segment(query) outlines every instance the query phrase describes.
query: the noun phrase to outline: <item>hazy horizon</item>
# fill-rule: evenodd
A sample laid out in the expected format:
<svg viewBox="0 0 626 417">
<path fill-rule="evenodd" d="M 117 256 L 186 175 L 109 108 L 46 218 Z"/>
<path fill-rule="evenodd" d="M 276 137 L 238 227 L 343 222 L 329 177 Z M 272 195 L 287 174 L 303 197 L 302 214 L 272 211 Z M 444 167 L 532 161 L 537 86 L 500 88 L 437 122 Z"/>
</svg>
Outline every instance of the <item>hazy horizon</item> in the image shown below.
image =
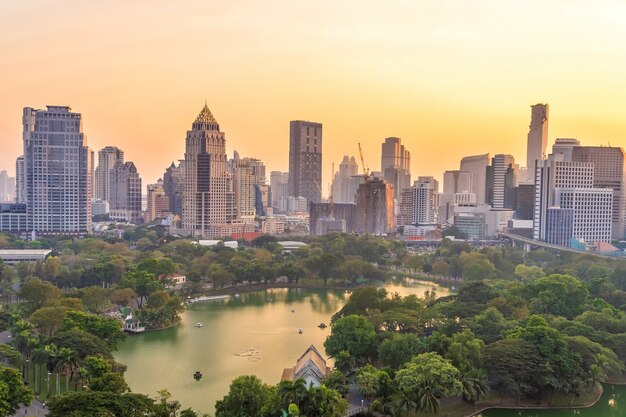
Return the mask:
<svg viewBox="0 0 626 417">
<path fill-rule="evenodd" d="M 444 170 L 457 169 L 462 156 L 489 152 L 512 154 L 523 167 L 531 104 L 550 103 L 549 149 L 556 137 L 576 137 L 585 145 L 626 146 L 626 81 L 623 76 L 626 69 L 626 5 L 613 0 L 592 5 L 581 1 L 530 2 L 398 1 L 392 5 L 373 2 L 254 1 L 112 2 L 98 3 L 69 0 L 20 2 L 0 1 L 0 142 L 4 145 L 0 165 L 13 175 L 15 158 L 21 154 L 21 116 L 23 107 L 43 108 L 47 104 L 69 105 L 83 116 L 84 131 L 94 152 L 109 144 L 124 149 L 126 159 L 135 162 L 145 184 L 156 182 L 170 162 L 183 158 L 186 132 L 206 101 L 226 135 L 227 151 L 264 160 L 268 172 L 288 169 L 289 120 L 302 119 L 323 123 L 323 191 L 326 195 L 332 161 L 337 166 L 344 154 L 358 157 L 357 141 L 363 145 L 366 162 L 372 171 L 380 168 L 380 145 L 386 136 L 399 136 L 410 151 L 412 176 L 431 175 L 441 179 Z"/>
</svg>

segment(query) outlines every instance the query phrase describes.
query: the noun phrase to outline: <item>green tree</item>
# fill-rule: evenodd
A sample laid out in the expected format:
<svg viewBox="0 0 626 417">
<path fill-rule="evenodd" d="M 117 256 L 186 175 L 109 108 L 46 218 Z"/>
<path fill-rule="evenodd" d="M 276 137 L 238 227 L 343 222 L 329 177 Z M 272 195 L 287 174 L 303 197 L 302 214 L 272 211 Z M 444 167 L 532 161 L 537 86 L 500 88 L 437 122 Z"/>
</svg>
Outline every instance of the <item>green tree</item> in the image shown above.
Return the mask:
<svg viewBox="0 0 626 417">
<path fill-rule="evenodd" d="M 378 357 L 382 364 L 393 369 L 397 369 L 410 360 L 414 356 L 425 351 L 425 346 L 420 340 L 419 336 L 412 334 L 394 334 L 391 339 L 386 339 L 378 346 Z"/>
<path fill-rule="evenodd" d="M 489 307 L 482 313 L 472 318 L 469 322 L 469 327 L 472 332 L 486 343 L 489 344 L 501 339 L 504 338 L 505 332 L 512 327 L 512 324 L 506 320 L 502 314 L 494 307 Z"/>
<path fill-rule="evenodd" d="M 18 370 L 0 365 L 0 415 L 5 416 L 10 416 L 14 414 L 21 405 L 28 406 L 33 398 L 33 392 L 25 386 L 22 380 L 22 376 Z"/>
<path fill-rule="evenodd" d="M 374 346 L 376 335 L 373 325 L 364 317 L 355 315 L 350 315 L 339 319 L 332 325 L 331 332 L 324 343 L 326 351 L 329 356 L 333 357 L 343 351 L 348 352 L 350 356 L 358 360 L 362 360 L 371 355 Z"/>
<path fill-rule="evenodd" d="M 69 391 L 60 395 L 54 396 L 47 401 L 48 417 L 60 417 L 77 416 L 81 417 L 100 416 L 129 417 L 142 417 L 149 416 L 154 410 L 154 401 L 145 395 L 132 393 L 120 394 L 110 392 L 90 391 Z"/>
<path fill-rule="evenodd" d="M 485 346 L 485 343 L 474 335 L 470 330 L 465 330 L 453 335 L 451 344 L 449 346 L 445 355 L 445 358 L 450 360 L 453 365 L 464 375 L 478 369 L 482 368 L 482 357 Z"/>
<path fill-rule="evenodd" d="M 255 376 L 240 376 L 233 380 L 230 385 L 228 394 L 225 395 L 222 400 L 216 401 L 216 417 L 263 417 L 263 410 L 270 396 L 270 388 Z"/>
<path fill-rule="evenodd" d="M 418 410 L 424 412 L 437 412 L 440 398 L 462 394 L 462 386 L 460 381 L 461 375 L 458 369 L 451 364 L 450 361 L 443 358 L 434 352 L 421 354 L 414 357 L 411 361 L 407 363 L 396 373 L 395 380 L 400 390 L 406 395 L 418 403 Z"/>
<path fill-rule="evenodd" d="M 81 298 L 85 307 L 89 312 L 97 314 L 102 313 L 105 309 L 108 303 L 107 298 L 106 290 L 100 286 L 92 286 L 81 289 Z"/>
<path fill-rule="evenodd" d="M 67 312 L 61 328 L 64 331 L 76 328 L 91 334 L 103 340 L 111 350 L 115 350 L 119 341 L 124 340 L 126 336 L 123 332 L 119 323 L 116 319 L 104 316 L 99 316 L 83 312 L 73 311 Z"/>
<path fill-rule="evenodd" d="M 299 378 L 293 381 L 288 380 L 282 381 L 278 384 L 278 394 L 281 400 L 283 407 L 287 408 L 293 403 L 297 405 L 302 404 L 308 393 L 305 379 Z"/>
<path fill-rule="evenodd" d="M 50 338 L 58 329 L 61 325 L 67 313 L 71 308 L 59 306 L 50 306 L 48 307 L 42 307 L 37 310 L 31 315 L 30 320 L 40 333 Z"/>
<path fill-rule="evenodd" d="M 23 299 L 28 302 L 30 311 L 34 311 L 45 305 L 50 305 L 55 303 L 59 300 L 61 293 L 60 289 L 48 282 L 43 281 L 38 278 L 31 278 L 23 285 L 20 291 L 19 296 Z"/>
</svg>

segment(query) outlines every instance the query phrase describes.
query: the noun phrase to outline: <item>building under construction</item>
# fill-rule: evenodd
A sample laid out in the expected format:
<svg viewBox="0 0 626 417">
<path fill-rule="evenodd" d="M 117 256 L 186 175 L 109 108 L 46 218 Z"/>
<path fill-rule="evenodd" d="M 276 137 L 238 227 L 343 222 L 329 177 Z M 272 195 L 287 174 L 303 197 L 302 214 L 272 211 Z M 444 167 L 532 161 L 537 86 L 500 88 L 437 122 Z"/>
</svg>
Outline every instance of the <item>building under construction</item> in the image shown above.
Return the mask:
<svg viewBox="0 0 626 417">
<path fill-rule="evenodd" d="M 393 186 L 385 180 L 371 176 L 365 179 L 364 183 L 360 185 L 357 191 L 356 202 L 356 223 L 355 232 L 361 234 L 369 234 L 382 235 L 387 234 L 393 231 L 395 225 L 394 220 L 394 193 Z"/>
</svg>

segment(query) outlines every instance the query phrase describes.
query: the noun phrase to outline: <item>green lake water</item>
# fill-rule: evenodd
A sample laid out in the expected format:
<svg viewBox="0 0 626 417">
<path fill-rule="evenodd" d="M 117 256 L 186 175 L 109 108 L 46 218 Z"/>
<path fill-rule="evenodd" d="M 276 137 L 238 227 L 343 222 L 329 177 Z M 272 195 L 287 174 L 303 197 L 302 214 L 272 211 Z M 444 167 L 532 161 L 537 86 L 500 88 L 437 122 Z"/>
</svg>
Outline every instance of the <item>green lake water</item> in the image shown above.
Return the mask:
<svg viewBox="0 0 626 417">
<path fill-rule="evenodd" d="M 239 375 L 254 374 L 270 385 L 278 383 L 284 367 L 295 366 L 296 359 L 312 344 L 324 355 L 323 343 L 330 332 L 329 328 L 322 330 L 317 327 L 321 323 L 329 324 L 331 316 L 343 306 L 349 294 L 339 291 L 327 291 L 296 289 L 272 289 L 264 291 L 241 294 L 239 298 L 231 297 L 226 300 L 194 303 L 182 315 L 182 322 L 174 328 L 130 336 L 120 345 L 115 358 L 128 367 L 125 377 L 132 391 L 155 396 L 158 390 L 167 389 L 185 408 L 189 407 L 204 412 L 213 413 L 215 402 L 227 393 L 230 382 Z M 401 295 L 415 294 L 422 297 L 426 290 L 436 287 L 438 296 L 449 295 L 449 289 L 425 282 L 408 280 L 403 282 L 384 285 L 389 292 L 397 292 Z M 204 374 L 201 380 L 195 381 L 192 374 L 199 370 Z M 195 323 L 202 323 L 204 327 L 196 328 Z M 303 328 L 303 334 L 298 333 L 299 328 Z"/>
<path fill-rule="evenodd" d="M 626 398 L 626 386 L 622 385 L 604 385 L 604 391 L 602 397 L 594 406 L 589 408 L 573 409 L 549 410 L 516 410 L 494 409 L 488 410 L 478 415 L 480 417 L 567 417 L 571 416 L 588 417 L 626 417 L 626 408 L 625 404 Z"/>
</svg>

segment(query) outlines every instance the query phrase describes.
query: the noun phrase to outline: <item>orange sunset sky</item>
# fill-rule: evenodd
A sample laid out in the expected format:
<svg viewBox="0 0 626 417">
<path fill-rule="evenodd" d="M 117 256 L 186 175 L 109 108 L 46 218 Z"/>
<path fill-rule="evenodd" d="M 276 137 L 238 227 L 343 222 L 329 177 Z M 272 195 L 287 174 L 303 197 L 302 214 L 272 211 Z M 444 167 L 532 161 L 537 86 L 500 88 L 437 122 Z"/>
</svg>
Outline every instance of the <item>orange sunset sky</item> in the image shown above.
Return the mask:
<svg viewBox="0 0 626 417">
<path fill-rule="evenodd" d="M 109 144 L 121 147 L 141 172 L 145 184 L 155 181 L 172 160 L 183 158 L 186 131 L 206 101 L 226 134 L 229 156 L 235 148 L 243 156 L 255 156 L 265 161 L 269 171 L 288 169 L 289 120 L 300 119 L 323 122 L 324 194 L 330 179 L 331 162 L 338 164 L 344 154 L 358 156 L 357 141 L 361 141 L 369 169 L 380 169 L 380 144 L 386 136 L 400 136 L 412 154 L 412 174 L 441 176 L 444 169 L 457 169 L 460 157 L 478 153 L 512 153 L 523 166 L 531 103 L 550 103 L 550 147 L 555 137 L 575 137 L 589 145 L 609 144 L 626 147 L 626 2 L 620 1 L 368 1 L 283 0 L 171 1 L 0 0 L 0 167 L 13 175 L 15 158 L 21 154 L 21 114 L 23 106 L 68 105 L 82 114 L 89 145 L 96 151 Z"/>
</svg>

